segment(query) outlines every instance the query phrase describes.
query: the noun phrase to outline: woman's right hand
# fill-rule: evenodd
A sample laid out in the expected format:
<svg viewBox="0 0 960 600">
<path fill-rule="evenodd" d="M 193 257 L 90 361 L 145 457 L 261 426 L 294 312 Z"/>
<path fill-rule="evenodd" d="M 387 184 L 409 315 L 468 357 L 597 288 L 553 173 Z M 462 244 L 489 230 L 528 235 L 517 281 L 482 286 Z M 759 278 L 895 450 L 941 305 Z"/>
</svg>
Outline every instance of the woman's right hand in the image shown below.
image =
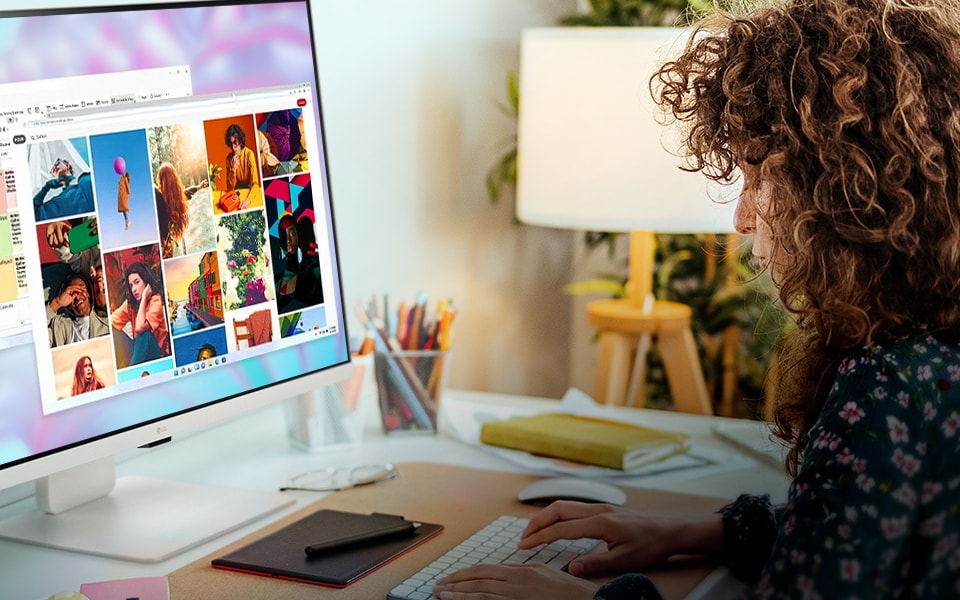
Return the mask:
<svg viewBox="0 0 960 600">
<path fill-rule="evenodd" d="M 590 504 L 558 500 L 533 517 L 521 537 L 520 548 L 530 548 L 559 539 L 593 538 L 605 541 L 608 550 L 586 554 L 572 561 L 568 568 L 569 574 L 585 577 L 609 573 L 638 572 L 661 563 L 675 554 L 703 554 L 719 552 L 722 547 L 723 526 L 721 516 L 716 514 L 697 520 L 649 516 L 624 508 L 603 504 Z"/>
<path fill-rule="evenodd" d="M 57 248 L 64 247 L 69 245 L 69 240 L 68 233 L 72 227 L 70 223 L 66 221 L 57 221 L 49 224 L 46 230 L 46 237 L 48 244 L 51 248 Z"/>
</svg>

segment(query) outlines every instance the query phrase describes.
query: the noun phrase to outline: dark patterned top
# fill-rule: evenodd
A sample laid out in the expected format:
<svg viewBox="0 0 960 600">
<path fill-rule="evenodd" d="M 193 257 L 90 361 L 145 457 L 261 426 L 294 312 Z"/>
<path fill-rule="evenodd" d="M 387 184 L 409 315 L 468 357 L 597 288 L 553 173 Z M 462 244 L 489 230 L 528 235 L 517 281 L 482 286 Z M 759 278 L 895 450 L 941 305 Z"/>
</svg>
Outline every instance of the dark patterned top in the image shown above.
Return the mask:
<svg viewBox="0 0 960 600">
<path fill-rule="evenodd" d="M 791 485 L 786 506 L 776 512 L 764 499 L 744 496 L 724 509 L 725 553 L 734 572 L 757 584 L 745 596 L 749 598 L 960 598 L 960 358 L 960 345 L 942 343 L 925 334 L 898 343 L 871 347 L 850 354 L 841 363 L 821 417 L 811 431 L 800 472 Z M 599 592 L 597 600 L 650 599 L 660 597 L 651 589 L 627 595 Z M 770 536 L 770 527 L 776 523 L 776 537 Z"/>
</svg>

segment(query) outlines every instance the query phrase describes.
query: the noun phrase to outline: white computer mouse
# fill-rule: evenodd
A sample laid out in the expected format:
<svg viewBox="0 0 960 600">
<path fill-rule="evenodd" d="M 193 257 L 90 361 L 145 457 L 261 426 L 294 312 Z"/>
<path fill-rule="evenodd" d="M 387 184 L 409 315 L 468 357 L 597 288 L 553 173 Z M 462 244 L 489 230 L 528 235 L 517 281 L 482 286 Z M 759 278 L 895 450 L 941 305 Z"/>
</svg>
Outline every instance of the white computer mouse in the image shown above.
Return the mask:
<svg viewBox="0 0 960 600">
<path fill-rule="evenodd" d="M 557 500 L 571 500 L 595 503 L 606 503 L 614 505 L 623 505 L 626 501 L 627 496 L 621 489 L 611 484 L 595 480 L 572 477 L 558 477 L 540 480 L 525 487 L 518 494 L 518 498 L 521 502 L 541 505 L 545 505 Z"/>
</svg>

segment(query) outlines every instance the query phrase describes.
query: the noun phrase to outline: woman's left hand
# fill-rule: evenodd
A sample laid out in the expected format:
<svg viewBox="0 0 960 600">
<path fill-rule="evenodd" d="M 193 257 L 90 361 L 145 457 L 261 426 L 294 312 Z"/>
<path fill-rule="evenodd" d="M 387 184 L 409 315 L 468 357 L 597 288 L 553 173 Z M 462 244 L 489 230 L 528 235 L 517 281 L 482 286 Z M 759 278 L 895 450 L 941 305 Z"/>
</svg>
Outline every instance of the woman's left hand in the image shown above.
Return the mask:
<svg viewBox="0 0 960 600">
<path fill-rule="evenodd" d="M 590 582 L 542 565 L 493 564 L 470 567 L 456 572 L 439 580 L 433 594 L 443 600 L 485 600 L 489 599 L 536 600 L 553 600 L 560 598 L 567 600 L 592 600 L 599 586 Z"/>
</svg>

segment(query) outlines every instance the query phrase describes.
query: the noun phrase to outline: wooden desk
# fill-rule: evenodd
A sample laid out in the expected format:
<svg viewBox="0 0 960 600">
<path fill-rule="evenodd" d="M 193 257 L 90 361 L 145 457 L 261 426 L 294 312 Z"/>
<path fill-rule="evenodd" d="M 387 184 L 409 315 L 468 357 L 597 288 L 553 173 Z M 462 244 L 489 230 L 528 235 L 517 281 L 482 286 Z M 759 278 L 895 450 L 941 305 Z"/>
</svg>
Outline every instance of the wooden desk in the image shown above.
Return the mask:
<svg viewBox="0 0 960 600">
<path fill-rule="evenodd" d="M 435 512 L 448 531 L 397 562 L 397 571 L 377 571 L 344 593 L 379 585 L 386 589 L 399 580 L 381 581 L 379 577 L 404 577 L 485 523 L 479 513 L 459 530 L 460 511 L 450 506 L 476 502 L 475 495 L 484 489 L 497 496 L 499 504 L 483 514 L 529 514 L 535 510 L 513 501 L 515 490 L 535 477 L 519 474 L 520 468 L 490 451 L 454 440 L 442 430 L 439 435 L 386 436 L 381 432 L 375 399 L 366 398 L 371 420 L 361 445 L 307 454 L 289 444 L 283 407 L 278 404 L 149 449 L 131 450 L 120 457 L 117 473 L 273 493 L 291 477 L 308 470 L 330 466 L 341 467 L 389 461 L 404 466 L 401 482 L 418 481 L 416 497 L 394 496 L 403 487 L 385 483 L 368 488 L 369 498 L 356 491 L 324 495 L 308 492 L 290 492 L 297 504 L 159 563 L 145 564 L 108 559 L 0 540 L 0 597 L 21 600 L 45 600 L 56 591 L 77 591 L 82 583 L 121 578 L 169 575 L 176 599 L 205 597 L 190 593 L 188 586 L 216 587 L 226 582 L 232 598 L 253 597 L 241 594 L 247 586 L 273 585 L 278 590 L 317 597 L 329 595 L 331 590 L 307 584 L 291 584 L 250 575 L 210 572 L 209 559 L 278 525 L 321 506 L 341 507 L 356 511 L 438 505 L 457 512 L 454 518 L 443 518 L 447 513 Z M 633 500 L 657 510 L 665 506 L 672 515 L 705 504 L 710 511 L 743 493 L 769 493 L 775 503 L 784 501 L 788 481 L 781 471 L 759 461 L 747 460 L 735 468 L 691 477 L 682 473 L 624 479 L 621 484 Z M 663 411 L 611 408 L 644 424 L 688 433 L 695 445 L 727 454 L 740 454 L 739 448 L 713 435 L 711 427 L 728 419 Z M 503 405 L 524 413 L 554 409 L 556 400 L 448 389 L 440 410 L 447 415 L 466 405 L 478 405 L 489 411 Z M 0 496 L 0 518 L 12 517 L 36 508 L 27 488 L 22 495 Z M 442 476 L 419 476 L 421 463 L 430 463 L 435 474 L 445 465 L 492 471 L 478 471 L 479 480 L 450 479 L 452 471 Z M 679 498 L 685 501 L 664 503 L 663 498 Z M 260 597 L 285 598 L 280 592 Z M 210 598 L 223 597 L 217 592 L 210 592 Z M 375 595 L 364 600 L 383 600 Z"/>
<path fill-rule="evenodd" d="M 401 476 L 394 480 L 335 493 L 170 574 L 171 599 L 235 600 L 273 598 L 292 600 L 330 597 L 346 600 L 375 600 L 385 598 L 387 591 L 502 513 L 530 517 L 540 509 L 516 501 L 516 495 L 520 488 L 539 478 L 529 475 L 426 463 L 403 463 L 398 466 Z M 292 522 L 321 507 L 358 512 L 385 512 L 444 525 L 445 529 L 438 535 L 346 588 L 338 589 L 216 569 L 209 564 L 212 559 Z M 719 499 L 623 487 L 628 496 L 628 505 L 654 514 L 695 515 L 716 510 L 725 503 Z M 701 563 L 692 563 L 650 573 L 667 600 L 682 598 L 712 570 L 712 566 Z"/>
</svg>

